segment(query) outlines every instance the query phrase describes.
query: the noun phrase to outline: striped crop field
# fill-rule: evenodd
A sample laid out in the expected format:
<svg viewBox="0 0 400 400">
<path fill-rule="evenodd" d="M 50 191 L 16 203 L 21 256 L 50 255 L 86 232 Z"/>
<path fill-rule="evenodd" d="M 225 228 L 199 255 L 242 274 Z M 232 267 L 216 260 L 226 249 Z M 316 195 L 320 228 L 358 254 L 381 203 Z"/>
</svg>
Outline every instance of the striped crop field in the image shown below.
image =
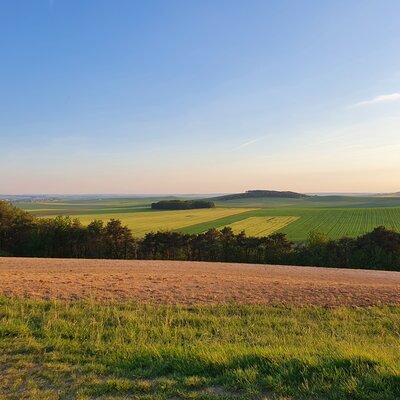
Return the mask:
<svg viewBox="0 0 400 400">
<path fill-rule="evenodd" d="M 321 232 L 333 239 L 345 236 L 354 237 L 370 232 L 376 227 L 382 225 L 390 229 L 400 232 L 400 207 L 382 207 L 380 208 L 329 208 L 319 209 L 291 208 L 279 209 L 275 208 L 267 209 L 258 209 L 216 220 L 211 220 L 195 225 L 191 225 L 179 230 L 189 233 L 200 233 L 212 228 L 221 229 L 226 226 L 230 226 L 237 232 L 243 230 L 249 235 L 261 236 L 276 232 L 281 232 L 286 234 L 290 240 L 297 241 L 305 240 L 311 231 Z M 259 225 L 268 224 L 266 218 L 272 218 L 271 222 L 283 222 L 282 226 L 275 227 L 269 231 L 268 227 L 261 233 L 262 229 Z"/>
<path fill-rule="evenodd" d="M 253 236 L 257 237 L 266 236 L 271 234 L 281 229 L 296 220 L 300 217 L 286 216 L 279 216 L 277 217 L 250 217 L 233 223 L 229 225 L 232 229 L 235 234 L 239 233 L 243 231 L 249 236 Z"/>
<path fill-rule="evenodd" d="M 289 239 L 294 240 L 304 240 L 311 231 L 317 231 L 325 233 L 328 237 L 333 239 L 345 236 L 354 237 L 364 234 L 371 231 L 376 227 L 382 225 L 390 229 L 400 232 L 400 208 L 355 209 L 342 209 L 314 210 L 311 212 L 301 212 L 297 220 L 281 229 L 280 231 L 287 234 Z"/>
</svg>

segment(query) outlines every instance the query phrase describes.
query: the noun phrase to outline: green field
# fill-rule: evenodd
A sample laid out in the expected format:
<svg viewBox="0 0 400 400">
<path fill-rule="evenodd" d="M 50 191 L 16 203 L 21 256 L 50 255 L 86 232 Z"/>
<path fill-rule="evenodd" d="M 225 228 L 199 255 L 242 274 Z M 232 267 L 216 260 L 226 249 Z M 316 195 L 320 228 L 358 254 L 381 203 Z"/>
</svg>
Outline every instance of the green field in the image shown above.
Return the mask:
<svg viewBox="0 0 400 400">
<path fill-rule="evenodd" d="M 298 214 L 300 218 L 291 224 L 281 230 L 285 233 L 293 240 L 302 240 L 312 229 L 324 233 L 330 238 L 339 238 L 345 236 L 354 237 L 368 232 L 381 225 L 394 230 L 400 232 L 400 208 L 364 208 L 360 209 L 347 209 L 315 210 L 304 210 Z"/>
<path fill-rule="evenodd" d="M 330 238 L 339 238 L 343 236 L 357 236 L 368 232 L 380 225 L 382 225 L 400 232 L 400 207 L 382 207 L 380 208 L 314 208 L 310 209 L 304 208 L 284 208 L 266 209 L 262 208 L 242 214 L 238 214 L 228 219 L 221 219 L 217 221 L 211 221 L 187 227 L 180 230 L 190 233 L 199 233 L 207 229 L 214 227 L 220 228 L 235 223 L 235 227 L 247 224 L 245 218 L 261 217 L 260 221 L 265 221 L 265 229 L 268 229 L 267 218 L 272 217 L 287 218 L 291 217 L 296 219 L 276 231 L 286 233 L 289 239 L 296 241 L 307 239 L 308 234 L 312 231 L 317 231 L 325 233 Z M 255 231 L 253 227 L 249 231 Z M 264 229 L 261 225 L 260 230 Z"/>
<path fill-rule="evenodd" d="M 341 308 L 329 309 L 315 307 L 292 308 L 230 305 L 224 306 L 169 306 L 128 303 L 97 303 L 93 301 L 66 303 L 51 301 L 15 300 L 0 298 L 0 398 L 13 400 L 90 399 L 182 400 L 186 399 L 209 400 L 260 400 L 264 399 L 287 400 L 317 399 L 392 400 L 400 398 L 400 308 L 386 306 L 364 309 Z"/>
<path fill-rule="evenodd" d="M 282 231 L 291 240 L 297 241 L 306 239 L 309 233 L 316 230 L 324 233 L 330 238 L 338 238 L 344 236 L 357 236 L 370 231 L 380 225 L 400 232 L 400 197 L 367 197 L 321 196 L 301 199 L 245 199 L 216 202 L 217 207 L 213 209 L 182 211 L 161 211 L 151 210 L 150 203 L 160 198 L 145 198 L 90 200 L 34 202 L 30 203 L 15 203 L 20 207 L 29 211 L 38 216 L 49 217 L 60 215 L 67 215 L 81 219 L 85 224 L 94 219 L 108 220 L 112 218 L 119 219 L 131 229 L 136 236 L 142 236 L 148 232 L 160 230 L 176 230 L 188 233 L 200 233 L 212 228 L 220 228 L 231 225 L 235 232 L 245 230 L 248 235 L 259 235 Z"/>
</svg>

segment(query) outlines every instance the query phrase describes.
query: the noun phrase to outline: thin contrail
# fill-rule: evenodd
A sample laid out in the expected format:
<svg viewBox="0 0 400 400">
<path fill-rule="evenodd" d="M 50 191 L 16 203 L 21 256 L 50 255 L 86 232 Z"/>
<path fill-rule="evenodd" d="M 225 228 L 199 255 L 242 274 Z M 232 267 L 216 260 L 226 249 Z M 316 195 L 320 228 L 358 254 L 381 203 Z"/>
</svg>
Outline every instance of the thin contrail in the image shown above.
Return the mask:
<svg viewBox="0 0 400 400">
<path fill-rule="evenodd" d="M 235 150 L 237 150 L 248 146 L 261 140 L 262 140 L 262 138 L 258 138 L 258 139 L 249 140 L 249 141 L 243 143 L 235 148 Z"/>
</svg>

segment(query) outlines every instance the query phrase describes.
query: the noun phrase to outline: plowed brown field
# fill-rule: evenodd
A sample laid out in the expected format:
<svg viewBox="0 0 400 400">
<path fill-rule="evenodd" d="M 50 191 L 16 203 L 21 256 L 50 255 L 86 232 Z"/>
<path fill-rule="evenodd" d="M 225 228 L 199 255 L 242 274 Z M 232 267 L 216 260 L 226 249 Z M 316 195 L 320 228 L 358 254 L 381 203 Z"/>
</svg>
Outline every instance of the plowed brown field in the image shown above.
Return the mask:
<svg viewBox="0 0 400 400">
<path fill-rule="evenodd" d="M 71 300 L 85 298 L 122 301 L 133 300 L 148 302 L 174 304 L 214 304 L 231 303 L 276 305 L 312 305 L 335 306 L 341 305 L 360 306 L 400 303 L 400 272 L 394 272 L 285 266 L 196 262 L 93 260 L 59 259 L 7 258 L 0 258 L 0 296 Z"/>
</svg>

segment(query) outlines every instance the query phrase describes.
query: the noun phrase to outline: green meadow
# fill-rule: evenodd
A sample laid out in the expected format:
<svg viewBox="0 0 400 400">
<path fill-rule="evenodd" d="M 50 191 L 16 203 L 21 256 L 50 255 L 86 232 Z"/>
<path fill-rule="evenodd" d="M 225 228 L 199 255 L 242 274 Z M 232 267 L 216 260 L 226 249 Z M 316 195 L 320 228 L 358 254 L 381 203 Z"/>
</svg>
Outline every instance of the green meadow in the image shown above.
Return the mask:
<svg viewBox="0 0 400 400">
<path fill-rule="evenodd" d="M 222 228 L 230 225 L 235 232 L 243 230 L 249 235 L 260 236 L 276 232 L 284 232 L 290 240 L 297 241 L 306 239 L 311 231 L 323 232 L 332 239 L 344 236 L 354 237 L 370 231 L 380 225 L 400 232 L 400 197 L 362 197 L 334 196 L 317 196 L 302 199 L 282 199 L 276 198 L 254 199 L 239 199 L 226 201 L 216 201 L 216 209 L 172 211 L 151 210 L 150 203 L 160 198 L 137 198 L 117 199 L 33 202 L 29 203 L 16 203 L 16 205 L 40 217 L 54 217 L 60 215 L 65 215 L 78 218 L 85 224 L 95 219 L 109 220 L 110 218 L 119 219 L 131 229 L 134 235 L 141 237 L 150 231 L 165 230 L 175 230 L 188 233 L 201 233 L 211 228 Z"/>
<path fill-rule="evenodd" d="M 328 399 L 392 400 L 400 398 L 400 307 L 384 306 L 364 309 L 350 308 L 327 309 L 316 307 L 292 308 L 230 305 L 220 306 L 174 306 L 131 303 L 98 303 L 91 301 L 65 302 L 0 298 L 0 399 L 109 399 L 166 400 L 195 399 L 199 400 L 270 399 L 281 400 Z"/>
</svg>

